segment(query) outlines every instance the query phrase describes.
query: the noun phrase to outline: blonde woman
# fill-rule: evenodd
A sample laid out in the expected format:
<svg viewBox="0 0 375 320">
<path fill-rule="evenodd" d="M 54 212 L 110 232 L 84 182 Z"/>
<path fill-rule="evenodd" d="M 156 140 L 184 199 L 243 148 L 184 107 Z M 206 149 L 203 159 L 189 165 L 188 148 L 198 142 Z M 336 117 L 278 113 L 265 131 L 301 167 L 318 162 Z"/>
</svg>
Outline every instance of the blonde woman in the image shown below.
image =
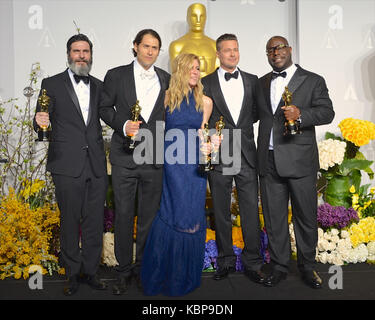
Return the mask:
<svg viewBox="0 0 375 320">
<path fill-rule="evenodd" d="M 142 263 L 141 277 L 144 293 L 148 295 L 155 295 L 160 293 L 170 296 L 178 296 L 186 294 L 200 286 L 201 276 L 203 265 L 206 227 L 205 214 L 206 176 L 202 176 L 198 170 L 200 141 L 197 133 L 209 119 L 212 111 L 212 100 L 203 95 L 203 87 L 200 80 L 199 58 L 192 54 L 180 54 L 174 62 L 169 88 L 166 94 L 165 104 L 166 108 L 165 114 L 166 132 L 164 147 L 165 156 L 164 161 L 163 186 L 160 207 L 152 226 L 147 240 Z"/>
</svg>

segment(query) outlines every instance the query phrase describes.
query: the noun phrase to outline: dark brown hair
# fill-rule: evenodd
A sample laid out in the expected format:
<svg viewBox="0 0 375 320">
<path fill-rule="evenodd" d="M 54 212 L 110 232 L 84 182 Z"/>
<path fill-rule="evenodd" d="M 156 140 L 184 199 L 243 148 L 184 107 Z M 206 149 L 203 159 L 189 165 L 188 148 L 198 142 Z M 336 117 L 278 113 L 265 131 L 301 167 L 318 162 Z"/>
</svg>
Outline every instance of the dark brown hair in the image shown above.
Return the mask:
<svg viewBox="0 0 375 320">
<path fill-rule="evenodd" d="M 222 41 L 233 40 L 237 41 L 238 42 L 237 36 L 233 34 L 229 34 L 228 33 L 221 35 L 218 39 L 217 37 L 216 44 L 216 50 L 219 51 L 220 44 Z"/>
<path fill-rule="evenodd" d="M 144 29 L 140 31 L 139 31 L 135 38 L 133 42 L 133 46 L 135 44 L 139 45 L 142 41 L 144 36 L 147 34 L 149 34 L 157 39 L 159 43 L 159 51 L 160 49 L 162 44 L 161 39 L 158 33 L 155 31 L 151 29 Z M 134 57 L 138 56 L 137 55 L 137 53 L 134 49 L 132 49 Z"/>
</svg>

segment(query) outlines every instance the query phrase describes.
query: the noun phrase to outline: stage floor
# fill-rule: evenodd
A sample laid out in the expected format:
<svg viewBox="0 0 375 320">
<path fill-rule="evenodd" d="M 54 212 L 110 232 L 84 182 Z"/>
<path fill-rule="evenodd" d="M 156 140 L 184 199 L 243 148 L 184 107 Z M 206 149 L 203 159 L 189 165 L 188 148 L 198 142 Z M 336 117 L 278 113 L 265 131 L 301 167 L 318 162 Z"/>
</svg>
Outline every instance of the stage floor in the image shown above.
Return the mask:
<svg viewBox="0 0 375 320">
<path fill-rule="evenodd" d="M 267 288 L 252 282 L 242 273 L 231 273 L 228 278 L 220 281 L 212 280 L 212 273 L 203 273 L 201 287 L 186 296 L 175 298 L 168 297 L 161 295 L 151 297 L 145 296 L 139 291 L 133 282 L 129 288 L 128 293 L 122 296 L 112 296 L 112 286 L 116 278 L 115 272 L 110 268 L 100 267 L 99 277 L 108 284 L 108 291 L 96 291 L 84 284 L 80 286 L 79 290 L 73 297 L 65 297 L 62 292 L 65 280 L 65 276 L 43 276 L 43 290 L 31 290 L 28 285 L 28 280 L 7 279 L 0 281 L 0 300 L 7 300 L 23 299 L 30 300 L 136 300 L 141 300 L 143 304 L 148 301 L 167 300 L 203 300 L 207 301 L 211 300 L 295 300 L 368 299 L 375 300 L 375 266 L 364 263 L 347 265 L 342 267 L 342 289 L 331 289 L 328 283 L 341 284 L 335 280 L 339 275 L 336 271 L 329 274 L 329 265 L 318 264 L 317 269 L 324 281 L 324 288 L 317 290 L 311 289 L 303 283 L 298 272 L 296 262 L 292 261 L 288 278 L 280 283 L 277 287 Z M 265 265 L 264 270 L 268 271 L 270 265 Z"/>
</svg>

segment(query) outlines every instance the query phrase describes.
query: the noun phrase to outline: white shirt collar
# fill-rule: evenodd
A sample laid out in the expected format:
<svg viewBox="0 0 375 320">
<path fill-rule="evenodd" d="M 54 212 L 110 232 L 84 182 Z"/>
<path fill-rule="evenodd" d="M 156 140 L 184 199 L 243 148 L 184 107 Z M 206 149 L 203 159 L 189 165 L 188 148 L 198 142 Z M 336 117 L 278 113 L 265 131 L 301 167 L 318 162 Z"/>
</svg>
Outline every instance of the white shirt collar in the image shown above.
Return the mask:
<svg viewBox="0 0 375 320">
<path fill-rule="evenodd" d="M 292 64 L 292 65 L 285 69 L 279 72 L 278 72 L 274 70 L 272 71 L 276 73 L 286 72 L 287 74 L 286 78 L 289 78 L 291 74 L 292 75 L 293 75 L 297 69 L 297 66 L 294 64 Z"/>
<path fill-rule="evenodd" d="M 75 73 L 69 68 L 68 69 L 68 73 L 71 80 L 74 86 L 77 86 L 78 85 L 75 80 L 74 77 Z M 85 85 L 89 87 L 90 86 L 90 82 L 87 84 L 86 84 L 82 82 Z"/>
<path fill-rule="evenodd" d="M 218 71 L 219 77 L 224 78 L 225 73 L 229 72 L 225 70 L 221 67 L 219 67 Z M 230 73 L 233 73 L 240 70 L 238 68 L 237 66 L 234 71 Z M 240 71 L 239 74 L 240 76 Z"/>
<path fill-rule="evenodd" d="M 155 73 L 155 69 L 153 64 L 148 70 L 147 69 L 146 71 L 138 61 L 137 58 L 134 61 L 134 71 L 136 75 L 139 75 L 145 72 L 154 73 Z"/>
</svg>

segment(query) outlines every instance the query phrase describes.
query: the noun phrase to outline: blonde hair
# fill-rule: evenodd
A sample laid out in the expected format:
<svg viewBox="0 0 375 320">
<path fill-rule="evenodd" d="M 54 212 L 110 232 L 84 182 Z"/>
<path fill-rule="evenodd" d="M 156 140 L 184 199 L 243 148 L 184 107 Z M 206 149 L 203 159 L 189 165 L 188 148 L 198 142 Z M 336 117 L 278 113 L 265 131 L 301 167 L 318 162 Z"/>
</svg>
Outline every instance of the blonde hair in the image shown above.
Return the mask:
<svg viewBox="0 0 375 320">
<path fill-rule="evenodd" d="M 189 94 L 192 90 L 193 92 L 196 104 L 195 109 L 200 112 L 203 112 L 203 86 L 200 79 L 198 81 L 196 86 L 192 88 L 189 86 L 190 74 L 191 68 L 192 70 L 194 60 L 197 60 L 199 64 L 199 57 L 193 54 L 187 53 L 183 53 L 178 55 L 173 62 L 172 69 L 172 73 L 170 81 L 169 88 L 166 92 L 165 106 L 169 106 L 170 112 L 171 113 L 177 108 L 179 109 L 182 101 L 185 96 L 189 105 Z"/>
</svg>

